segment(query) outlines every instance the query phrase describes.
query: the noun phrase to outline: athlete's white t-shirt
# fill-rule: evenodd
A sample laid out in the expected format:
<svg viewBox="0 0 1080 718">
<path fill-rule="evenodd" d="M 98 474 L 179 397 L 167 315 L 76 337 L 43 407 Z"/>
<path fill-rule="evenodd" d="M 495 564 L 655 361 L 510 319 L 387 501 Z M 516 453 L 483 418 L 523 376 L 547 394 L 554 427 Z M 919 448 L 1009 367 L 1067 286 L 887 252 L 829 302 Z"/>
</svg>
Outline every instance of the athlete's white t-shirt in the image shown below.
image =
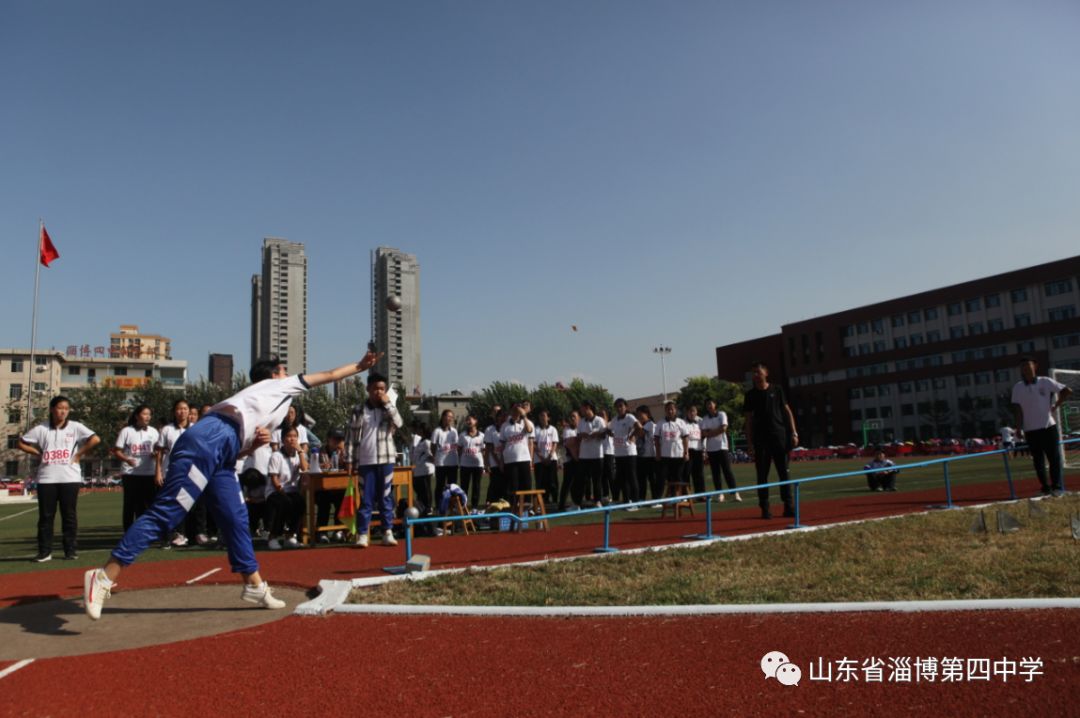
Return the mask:
<svg viewBox="0 0 1080 718">
<path fill-rule="evenodd" d="M 689 434 L 688 425 L 681 419 L 677 418 L 672 421 L 665 420 L 656 425 L 656 436 L 660 438 L 660 458 L 683 458 L 684 454 L 683 441 Z"/>
<path fill-rule="evenodd" d="M 618 457 L 637 456 L 637 450 L 636 442 L 631 436 L 638 423 L 637 419 L 628 413 L 623 418 L 615 417 L 609 425 L 612 431 L 612 439 L 614 443 L 614 456 Z"/>
<path fill-rule="evenodd" d="M 710 431 L 722 428 L 728 425 L 727 414 L 720 410 L 715 417 L 707 415 L 701 418 L 700 422 L 700 426 L 703 431 Z M 728 450 L 728 441 L 727 432 L 716 436 L 712 436 L 705 439 L 705 451 L 710 452 Z"/>
<path fill-rule="evenodd" d="M 52 428 L 47 424 L 40 424 L 30 429 L 22 438 L 23 442 L 37 446 L 42 453 L 36 475 L 38 484 L 82 483 L 81 465 L 71 463 L 78 450 L 95 432 L 79 422 L 68 420 L 62 428 Z"/>
<path fill-rule="evenodd" d="M 126 475 L 153 476 L 155 471 L 154 448 L 160 438 L 157 430 L 149 426 L 141 430 L 131 426 L 125 426 L 118 435 L 115 447 L 122 450 L 125 456 L 136 460 L 136 465 L 132 466 L 126 463 L 122 463 L 122 473 Z"/>
<path fill-rule="evenodd" d="M 187 427 L 178 427 L 173 423 L 169 423 L 162 428 L 155 448 L 163 450 L 161 464 L 163 477 L 167 472 L 170 455 L 177 441 L 184 432 Z"/>
<path fill-rule="evenodd" d="M 583 460 L 598 459 L 603 459 L 603 437 L 599 438 L 582 438 L 579 447 L 579 458 Z M 578 434 L 592 434 L 600 432 L 606 428 L 606 424 L 603 418 L 596 414 L 591 421 L 582 417 L 577 428 Z"/>
<path fill-rule="evenodd" d="M 457 452 L 458 434 L 456 428 L 443 429 L 442 427 L 438 427 L 433 430 L 431 442 L 434 448 L 434 461 L 436 467 L 453 467 L 458 465 L 458 456 Z"/>
<path fill-rule="evenodd" d="M 305 392 L 309 387 L 302 375 L 295 375 L 280 379 L 266 379 L 250 385 L 233 396 L 213 406 L 210 411 L 230 419 L 238 425 L 241 450 L 248 448 L 252 442 L 257 428 L 273 429 L 279 426 L 286 417 L 292 398 Z"/>
<path fill-rule="evenodd" d="M 1001 429 L 1001 439 L 1002 443 L 1013 443 L 1015 439 L 1015 432 L 1012 428 L 1004 425 Z"/>
<path fill-rule="evenodd" d="M 538 458 L 546 460 L 550 459 L 553 451 L 557 448 L 558 440 L 558 431 L 555 427 L 550 425 L 546 428 L 541 428 L 538 424 L 534 430 L 535 451 Z"/>
<path fill-rule="evenodd" d="M 698 421 L 694 421 L 684 420 L 688 433 L 687 437 L 688 449 L 692 451 L 702 451 L 701 427 Z"/>
<path fill-rule="evenodd" d="M 462 432 L 459 437 L 458 441 L 459 453 L 459 465 L 463 467 L 476 468 L 481 468 L 484 466 L 483 455 L 485 440 L 485 436 L 478 431 L 476 435 L 472 436 L 467 432 Z"/>
<path fill-rule="evenodd" d="M 613 456 L 615 452 L 614 443 L 614 439 L 610 436 L 606 436 L 603 441 L 603 450 L 604 456 Z"/>
<path fill-rule="evenodd" d="M 266 477 L 269 472 L 269 465 L 270 459 L 274 452 L 269 444 L 265 444 L 256 449 L 243 460 L 241 472 L 253 468 Z"/>
<path fill-rule="evenodd" d="M 650 419 L 643 426 L 643 434 L 642 451 L 640 455 L 646 458 L 655 458 L 656 456 L 654 439 L 656 435 L 656 423 Z"/>
<path fill-rule="evenodd" d="M 423 438 L 413 437 L 418 440 L 411 449 L 411 462 L 413 465 L 413 477 L 427 477 L 433 475 L 435 470 L 431 441 Z"/>
<path fill-rule="evenodd" d="M 301 465 L 299 451 L 289 457 L 280 451 L 275 451 L 269 461 L 268 472 L 270 476 L 276 475 L 284 493 L 298 493 L 300 489 Z M 272 482 L 268 491 L 272 491 Z"/>
<path fill-rule="evenodd" d="M 576 429 L 569 426 L 563 430 L 562 435 L 563 458 L 564 462 L 569 461 L 575 461 L 574 457 L 569 453 L 568 444 L 577 437 L 577 433 Z"/>
<path fill-rule="evenodd" d="M 514 423 L 508 422 L 504 425 L 499 435 L 499 445 L 501 449 L 504 464 L 527 462 L 531 460 L 529 448 L 529 440 L 532 434 L 526 431 L 524 420 Z"/>
<path fill-rule="evenodd" d="M 485 429 L 483 441 L 485 445 L 491 445 L 488 467 L 493 468 L 498 466 L 497 453 L 499 441 L 499 429 L 493 424 Z"/>
<path fill-rule="evenodd" d="M 1055 400 L 1054 397 L 1066 386 L 1049 377 L 1045 376 L 1039 376 L 1030 384 L 1021 381 L 1013 386 L 1011 398 L 1012 403 L 1020 405 L 1022 411 L 1023 431 L 1041 430 L 1056 425 L 1056 421 L 1051 410 Z"/>
</svg>

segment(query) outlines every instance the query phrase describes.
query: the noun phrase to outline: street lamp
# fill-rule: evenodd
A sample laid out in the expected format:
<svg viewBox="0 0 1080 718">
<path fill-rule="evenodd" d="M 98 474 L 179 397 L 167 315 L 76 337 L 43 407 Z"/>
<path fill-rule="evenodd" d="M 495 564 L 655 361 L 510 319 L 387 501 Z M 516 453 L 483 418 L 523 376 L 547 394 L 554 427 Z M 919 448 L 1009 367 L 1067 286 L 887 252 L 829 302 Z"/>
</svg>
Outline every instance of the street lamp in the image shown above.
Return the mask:
<svg viewBox="0 0 1080 718">
<path fill-rule="evenodd" d="M 667 402 L 666 382 L 666 378 L 665 355 L 670 354 L 672 350 L 671 347 L 661 345 L 653 348 L 653 352 L 659 355 L 660 357 L 662 373 L 662 391 L 663 401 Z"/>
</svg>

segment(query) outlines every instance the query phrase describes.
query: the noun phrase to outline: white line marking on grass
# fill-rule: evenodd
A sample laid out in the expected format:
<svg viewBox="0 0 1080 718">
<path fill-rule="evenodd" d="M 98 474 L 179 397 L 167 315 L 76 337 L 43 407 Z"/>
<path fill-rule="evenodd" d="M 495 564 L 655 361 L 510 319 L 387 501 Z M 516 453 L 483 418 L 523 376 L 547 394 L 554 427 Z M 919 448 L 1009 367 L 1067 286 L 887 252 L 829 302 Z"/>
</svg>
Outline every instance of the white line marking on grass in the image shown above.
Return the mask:
<svg viewBox="0 0 1080 718">
<path fill-rule="evenodd" d="M 0 517 L 0 521 L 5 521 L 11 519 L 33 512 L 37 510 L 37 507 L 29 509 L 1 518 Z"/>
<path fill-rule="evenodd" d="M 0 672 L 0 679 L 1 679 L 33 663 L 36 659 L 24 659 L 16 663 L 1 671 Z"/>
<path fill-rule="evenodd" d="M 195 583 L 203 579 L 208 577 L 221 570 L 220 568 L 215 568 L 211 570 L 185 582 L 188 585 Z"/>
<path fill-rule="evenodd" d="M 897 612 L 1016 610 L 1049 609 L 1080 609 L 1080 598 L 1052 598 L 1048 599 L 1015 599 L 904 601 L 770 604 L 639 606 L 453 606 L 366 604 L 343 604 L 332 609 L 335 613 L 497 616 L 568 617 L 697 616 L 702 615 L 788 613 Z"/>
</svg>

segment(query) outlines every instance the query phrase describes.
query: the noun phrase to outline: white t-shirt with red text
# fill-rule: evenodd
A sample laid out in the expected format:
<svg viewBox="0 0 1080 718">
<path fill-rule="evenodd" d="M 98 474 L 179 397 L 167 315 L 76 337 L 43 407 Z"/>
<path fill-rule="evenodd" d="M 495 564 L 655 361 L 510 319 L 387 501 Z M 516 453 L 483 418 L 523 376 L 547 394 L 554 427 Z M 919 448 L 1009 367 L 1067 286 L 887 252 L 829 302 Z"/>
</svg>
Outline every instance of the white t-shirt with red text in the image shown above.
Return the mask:
<svg viewBox="0 0 1080 718">
<path fill-rule="evenodd" d="M 125 462 L 122 466 L 122 473 L 126 475 L 153 476 L 155 472 L 154 447 L 159 442 L 159 434 L 157 430 L 149 426 L 141 430 L 131 426 L 125 426 L 117 437 L 115 448 L 122 450 L 124 456 L 135 459 L 137 463 L 133 466 Z"/>
<path fill-rule="evenodd" d="M 38 484 L 82 483 L 81 465 L 71 463 L 78 450 L 95 432 L 79 422 L 69 420 L 61 428 L 52 428 L 47 424 L 38 425 L 29 430 L 22 438 L 23 442 L 37 446 L 42 453 L 36 476 Z"/>
</svg>

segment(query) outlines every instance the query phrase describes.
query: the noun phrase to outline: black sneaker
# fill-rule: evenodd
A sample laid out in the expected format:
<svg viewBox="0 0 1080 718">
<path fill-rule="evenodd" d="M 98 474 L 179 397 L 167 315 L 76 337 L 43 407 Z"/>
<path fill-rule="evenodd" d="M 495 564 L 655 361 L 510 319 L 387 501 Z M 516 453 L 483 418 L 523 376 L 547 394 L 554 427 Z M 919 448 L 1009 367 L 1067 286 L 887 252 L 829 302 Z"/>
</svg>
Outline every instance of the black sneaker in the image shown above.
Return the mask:
<svg viewBox="0 0 1080 718">
<path fill-rule="evenodd" d="M 793 518 L 795 516 L 795 512 L 793 508 L 789 506 L 785 506 L 783 513 L 783 517 L 789 517 Z"/>
<path fill-rule="evenodd" d="M 66 552 L 64 556 L 64 560 L 77 560 L 79 557 L 77 552 L 73 551 L 71 552 Z"/>
<path fill-rule="evenodd" d="M 1040 491 L 1041 495 L 1046 496 L 1047 496 L 1051 495 L 1052 491 L 1050 487 L 1048 486 L 1042 486 Z"/>
<path fill-rule="evenodd" d="M 770 510 L 768 508 L 762 509 L 761 514 L 761 518 L 765 520 L 771 519 L 773 518 Z"/>
<path fill-rule="evenodd" d="M 32 559 L 33 562 L 38 563 L 43 563 L 52 560 L 52 553 L 40 553 Z"/>
</svg>

